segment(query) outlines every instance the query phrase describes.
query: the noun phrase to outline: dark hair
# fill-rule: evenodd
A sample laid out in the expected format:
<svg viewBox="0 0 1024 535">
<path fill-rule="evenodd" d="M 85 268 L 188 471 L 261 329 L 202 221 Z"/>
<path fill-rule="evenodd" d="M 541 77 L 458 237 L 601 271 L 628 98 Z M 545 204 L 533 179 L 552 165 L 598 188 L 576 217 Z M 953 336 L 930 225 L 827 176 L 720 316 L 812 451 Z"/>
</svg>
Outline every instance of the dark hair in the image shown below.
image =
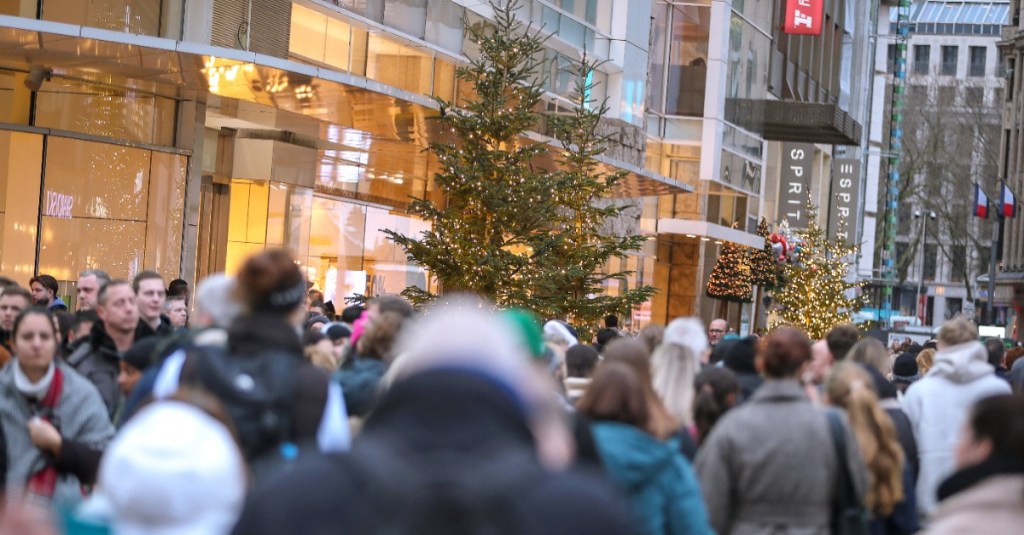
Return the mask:
<svg viewBox="0 0 1024 535">
<path fill-rule="evenodd" d="M 318 330 L 306 330 L 303 334 L 302 343 L 304 347 L 313 346 L 317 344 L 328 337 Z"/>
<path fill-rule="evenodd" d="M 780 327 L 764 338 L 760 348 L 759 357 L 762 361 L 762 373 L 769 378 L 778 379 L 793 378 L 804 364 L 811 360 L 811 343 L 806 334 L 798 329 L 791 327 Z"/>
<path fill-rule="evenodd" d="M 619 333 L 614 329 L 610 328 L 606 328 L 599 331 L 596 336 L 597 344 L 603 347 L 613 340 L 621 337 Z"/>
<path fill-rule="evenodd" d="M 997 368 L 1002 367 L 1004 356 L 1006 351 L 1004 343 L 999 339 L 995 338 L 986 339 L 985 346 L 987 351 L 989 364 Z"/>
<path fill-rule="evenodd" d="M 631 425 L 646 431 L 650 417 L 647 398 L 645 396 L 641 379 L 632 367 L 622 362 L 605 362 L 600 366 L 582 398 L 578 403 L 577 410 L 594 420 L 615 421 Z"/>
<path fill-rule="evenodd" d="M 582 378 L 589 377 L 598 363 L 599 355 L 596 349 L 589 345 L 585 344 L 578 344 L 566 350 L 565 357 L 568 376 Z"/>
<path fill-rule="evenodd" d="M 5 288 L 2 294 L 2 297 L 13 296 L 19 296 L 23 298 L 31 305 L 32 301 L 31 293 L 26 289 L 18 285 L 10 286 Z"/>
<path fill-rule="evenodd" d="M 373 301 L 377 306 L 380 313 L 389 312 L 393 312 L 398 314 L 405 318 L 411 317 L 414 312 L 412 305 L 403 297 L 396 295 L 384 295 L 376 298 Z"/>
<path fill-rule="evenodd" d="M 352 324 L 359 319 L 365 310 L 364 307 L 357 305 L 352 305 L 343 309 L 340 320 L 351 325 Z"/>
<path fill-rule="evenodd" d="M 94 324 L 100 320 L 96 311 L 92 309 L 88 310 L 80 310 L 76 312 L 71 326 L 71 330 L 76 330 L 83 324 L 87 323 Z"/>
<path fill-rule="evenodd" d="M 107 295 L 110 289 L 120 286 L 129 286 L 135 293 L 135 289 L 133 285 L 127 281 L 120 279 L 112 279 L 101 286 L 101 287 L 97 295 L 97 305 L 105 305 Z"/>
<path fill-rule="evenodd" d="M 697 431 L 698 442 L 702 442 L 706 438 L 717 421 L 732 406 L 729 402 L 729 394 L 733 395 L 733 405 L 738 400 L 741 394 L 741 387 L 735 375 L 726 368 L 708 367 L 699 373 L 695 379 L 695 388 L 696 394 L 693 406 L 694 420 Z"/>
<path fill-rule="evenodd" d="M 163 283 L 163 279 L 161 275 L 155 271 L 151 270 L 144 270 L 135 276 L 132 282 L 132 289 L 138 294 L 141 282 L 145 280 L 159 280 L 162 287 Z"/>
<path fill-rule="evenodd" d="M 45 274 L 40 274 L 30 279 L 29 284 L 38 283 L 55 294 L 56 295 L 59 289 L 57 280 L 52 276 Z"/>
<path fill-rule="evenodd" d="M 826 344 L 835 361 L 839 361 L 844 359 L 849 351 L 860 339 L 860 331 L 854 326 L 850 324 L 845 324 L 833 328 L 826 336 Z"/>
<path fill-rule="evenodd" d="M 323 301 L 318 300 L 310 303 L 309 308 L 317 307 L 325 311 L 325 305 Z"/>
<path fill-rule="evenodd" d="M 8 277 L 4 276 L 0 276 L 0 288 L 5 290 L 10 287 L 17 286 L 19 285 L 12 279 Z"/>
<path fill-rule="evenodd" d="M 987 438 L 992 441 L 992 450 L 991 457 L 1014 463 L 1024 463 L 1024 396 L 1017 394 L 1011 395 L 1007 394 L 990 397 L 981 400 L 975 404 L 971 411 L 969 421 L 972 433 L 976 439 Z"/>
<path fill-rule="evenodd" d="M 937 341 L 935 340 L 930 340 L 922 346 L 922 350 L 931 349 L 937 349 Z"/>
<path fill-rule="evenodd" d="M 291 254 L 286 249 L 272 248 L 249 257 L 238 273 L 235 291 L 239 302 L 244 304 L 250 312 L 287 313 L 302 305 L 306 296 L 307 284 L 305 276 L 295 262 Z"/>
<path fill-rule="evenodd" d="M 604 323 L 605 327 L 613 329 L 618 328 L 619 324 L 619 320 L 617 316 L 613 315 L 609 315 L 604 318 Z"/>
<path fill-rule="evenodd" d="M 40 315 L 45 317 L 53 335 L 57 339 L 57 332 L 50 315 L 44 308 L 37 306 L 31 306 L 21 311 L 15 318 L 11 332 L 12 339 L 16 336 L 20 326 L 25 318 L 32 315 Z"/>
<path fill-rule="evenodd" d="M 64 310 L 57 310 L 52 312 L 52 316 L 57 320 L 62 341 L 67 341 L 67 335 L 73 328 L 75 318 L 74 314 Z"/>
<path fill-rule="evenodd" d="M 167 290 L 167 296 L 179 296 L 183 297 L 188 292 L 189 286 L 188 282 L 182 279 L 173 279 L 169 284 Z"/>
</svg>

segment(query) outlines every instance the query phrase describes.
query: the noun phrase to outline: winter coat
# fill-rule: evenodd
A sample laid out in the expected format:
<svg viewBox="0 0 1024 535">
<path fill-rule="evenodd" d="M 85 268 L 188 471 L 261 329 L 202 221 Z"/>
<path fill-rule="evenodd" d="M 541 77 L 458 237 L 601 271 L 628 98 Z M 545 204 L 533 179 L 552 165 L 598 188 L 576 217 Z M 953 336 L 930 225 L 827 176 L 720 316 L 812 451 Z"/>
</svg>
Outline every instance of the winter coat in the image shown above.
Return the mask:
<svg viewBox="0 0 1024 535">
<path fill-rule="evenodd" d="M 62 362 L 56 361 L 63 376 L 62 393 L 55 410 L 55 421 L 67 447 L 62 449 L 61 456 L 52 461 L 60 474 L 52 500 L 61 503 L 72 503 L 82 500 L 81 479 L 72 474 L 78 471 L 90 471 L 94 478 L 98 458 L 95 452 L 101 451 L 115 434 L 103 402 L 93 384 Z M 0 369 L 0 421 L 6 441 L 8 464 L 7 489 L 14 492 L 23 489 L 31 476 L 46 465 L 47 459 L 43 452 L 33 445 L 28 432 L 27 423 L 35 415 L 26 398 L 15 386 L 14 372 L 17 362 Z M 82 456 L 90 457 L 91 467 L 82 467 Z"/>
<path fill-rule="evenodd" d="M 409 521 L 417 501 L 432 512 L 429 500 L 435 495 L 411 484 L 421 472 L 470 475 L 468 479 L 485 488 L 492 484 L 492 497 L 507 515 L 498 521 L 507 532 L 525 535 L 580 533 L 591 535 L 632 534 L 626 505 L 607 482 L 571 469 L 554 473 L 543 468 L 536 457 L 533 438 L 522 407 L 497 379 L 470 372 L 449 369 L 422 373 L 395 383 L 368 418 L 351 454 L 318 457 L 297 463 L 290 472 L 251 494 L 234 533 L 241 535 L 265 535 L 285 533 L 385 533 L 386 523 Z M 492 472 L 485 477 L 474 477 L 475 467 Z M 417 532 L 440 533 L 425 525 Z M 471 494 L 462 498 L 471 500 L 480 494 Z M 415 472 L 399 468 L 412 466 Z M 423 518 L 415 515 L 413 523 Z"/>
<path fill-rule="evenodd" d="M 980 399 L 1010 392 L 1010 384 L 994 376 L 994 369 L 987 361 L 987 351 L 980 342 L 973 341 L 943 349 L 935 354 L 933 366 L 924 378 L 911 385 L 902 401 L 903 409 L 912 425 L 918 448 L 920 470 L 916 488 L 919 510 L 928 515 L 935 509 L 938 484 L 954 471 L 954 449 L 962 426 L 971 406 Z"/>
<path fill-rule="evenodd" d="M 629 424 L 606 421 L 592 423 L 592 431 L 609 478 L 629 497 L 635 525 L 641 527 L 640 532 L 647 535 L 678 534 L 712 534 L 697 480 L 690 465 L 679 451 L 679 438 L 672 438 L 664 442 Z"/>
<path fill-rule="evenodd" d="M 64 301 L 60 297 L 56 297 L 52 302 L 48 304 L 46 308 L 48 312 L 63 311 L 69 311 L 68 307 Z"/>
<path fill-rule="evenodd" d="M 82 345 L 67 358 L 68 364 L 95 386 L 108 412 L 108 418 L 112 421 L 122 401 L 122 394 L 117 382 L 119 367 L 120 355 L 113 340 L 108 334 L 102 321 L 97 321 L 92 328 L 88 343 Z"/>
<path fill-rule="evenodd" d="M 965 487 L 950 495 L 940 502 L 931 518 L 928 528 L 924 533 L 928 535 L 957 535 L 971 533 L 983 533 L 992 535 L 1017 534 L 1024 530 L 1024 473 L 1004 474 L 997 473 L 990 475 L 982 473 L 974 477 L 973 472 L 986 470 L 984 466 L 977 466 L 959 472 L 943 484 L 944 488 L 955 479 L 967 479 L 964 483 Z"/>
<path fill-rule="evenodd" d="M 1016 393 L 1024 393 L 1024 358 L 1019 358 L 1014 363 L 1009 373 L 1009 379 L 1011 383 L 1013 391 Z"/>
<path fill-rule="evenodd" d="M 169 337 L 175 333 L 175 329 L 171 323 L 170 319 L 166 315 L 161 315 L 159 324 L 155 329 L 141 318 L 137 326 L 134 340 L 138 341 L 151 336 L 158 336 L 162 338 Z"/>
<path fill-rule="evenodd" d="M 378 359 L 356 356 L 346 361 L 339 370 L 334 373 L 334 380 L 340 384 L 342 389 L 346 406 L 350 416 L 364 417 L 372 410 L 376 403 L 379 393 L 380 382 L 388 368 L 387 364 Z"/>
<path fill-rule="evenodd" d="M 712 430 L 698 452 L 695 466 L 712 525 L 719 534 L 796 533 L 810 535 L 827 535 L 830 531 L 834 487 L 840 470 L 825 411 L 811 404 L 799 382 L 795 380 L 767 380 L 745 404 L 729 410 Z M 863 497 L 867 487 L 867 475 L 857 444 L 850 431 L 844 414 L 840 412 L 846 434 L 848 468 L 856 492 Z"/>
</svg>

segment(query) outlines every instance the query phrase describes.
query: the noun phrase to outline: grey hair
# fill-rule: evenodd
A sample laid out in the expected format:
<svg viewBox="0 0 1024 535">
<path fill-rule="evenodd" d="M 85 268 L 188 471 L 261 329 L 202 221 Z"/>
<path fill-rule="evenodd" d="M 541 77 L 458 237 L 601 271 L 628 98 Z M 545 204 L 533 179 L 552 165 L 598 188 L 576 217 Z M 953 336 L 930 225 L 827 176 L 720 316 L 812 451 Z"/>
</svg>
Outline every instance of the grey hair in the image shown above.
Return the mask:
<svg viewBox="0 0 1024 535">
<path fill-rule="evenodd" d="M 229 327 L 242 312 L 242 306 L 235 297 L 234 292 L 236 284 L 236 279 L 220 272 L 206 277 L 197 284 L 195 294 L 195 304 L 197 313 L 209 316 L 214 326 L 225 328 Z"/>
<path fill-rule="evenodd" d="M 663 342 L 654 352 L 652 356 L 653 387 L 672 416 L 686 427 L 693 423 L 693 404 L 695 396 L 695 379 L 700 370 L 699 361 L 695 357 L 691 348 L 686 345 L 670 342 Z"/>
<path fill-rule="evenodd" d="M 83 271 L 79 274 L 79 278 L 83 278 L 85 277 L 92 276 L 96 277 L 99 283 L 99 286 L 103 286 L 107 282 L 111 281 L 111 276 L 106 272 L 102 270 L 98 269 L 88 269 Z"/>
</svg>

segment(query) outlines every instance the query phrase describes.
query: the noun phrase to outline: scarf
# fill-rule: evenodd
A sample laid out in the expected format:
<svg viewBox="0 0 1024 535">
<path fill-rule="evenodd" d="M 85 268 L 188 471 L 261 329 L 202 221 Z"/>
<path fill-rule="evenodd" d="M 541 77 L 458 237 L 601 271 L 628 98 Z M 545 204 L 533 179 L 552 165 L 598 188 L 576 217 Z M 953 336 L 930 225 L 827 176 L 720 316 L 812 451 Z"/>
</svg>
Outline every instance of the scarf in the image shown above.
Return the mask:
<svg viewBox="0 0 1024 535">
<path fill-rule="evenodd" d="M 1024 474 L 1024 464 L 1019 461 L 996 458 L 990 458 L 976 465 L 965 468 L 956 472 L 944 481 L 938 488 L 938 499 L 943 501 L 952 496 L 974 486 L 991 476 L 1014 474 Z"/>
<path fill-rule="evenodd" d="M 51 363 L 51 367 L 47 374 L 52 380 L 44 381 L 49 383 L 45 395 L 36 407 L 35 416 L 40 418 L 52 424 L 59 430 L 59 423 L 55 417 L 54 412 L 62 394 L 63 386 L 63 373 Z M 49 498 L 53 496 L 59 474 L 52 461 L 48 457 L 45 466 L 30 476 L 27 485 L 28 492 L 35 495 Z M 16 366 L 16 385 L 18 368 Z"/>
<path fill-rule="evenodd" d="M 14 365 L 14 382 L 15 386 L 20 393 L 26 397 L 34 401 L 40 400 L 48 391 L 55 374 L 56 366 L 52 361 L 46 373 L 40 381 L 36 383 L 32 383 L 30 379 L 24 373 L 20 365 Z"/>
</svg>

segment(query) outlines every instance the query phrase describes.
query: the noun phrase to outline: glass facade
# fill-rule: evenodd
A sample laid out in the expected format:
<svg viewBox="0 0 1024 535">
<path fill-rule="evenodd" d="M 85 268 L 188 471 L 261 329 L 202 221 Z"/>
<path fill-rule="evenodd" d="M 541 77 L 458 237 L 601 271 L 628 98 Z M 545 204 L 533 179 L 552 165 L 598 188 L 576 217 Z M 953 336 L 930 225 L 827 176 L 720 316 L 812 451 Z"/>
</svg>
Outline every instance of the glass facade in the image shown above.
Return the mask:
<svg viewBox="0 0 1024 535">
<path fill-rule="evenodd" d="M 0 0 L 0 14 L 33 18 L 62 23 L 92 27 L 141 35 L 180 39 L 181 35 L 184 0 Z"/>
</svg>

